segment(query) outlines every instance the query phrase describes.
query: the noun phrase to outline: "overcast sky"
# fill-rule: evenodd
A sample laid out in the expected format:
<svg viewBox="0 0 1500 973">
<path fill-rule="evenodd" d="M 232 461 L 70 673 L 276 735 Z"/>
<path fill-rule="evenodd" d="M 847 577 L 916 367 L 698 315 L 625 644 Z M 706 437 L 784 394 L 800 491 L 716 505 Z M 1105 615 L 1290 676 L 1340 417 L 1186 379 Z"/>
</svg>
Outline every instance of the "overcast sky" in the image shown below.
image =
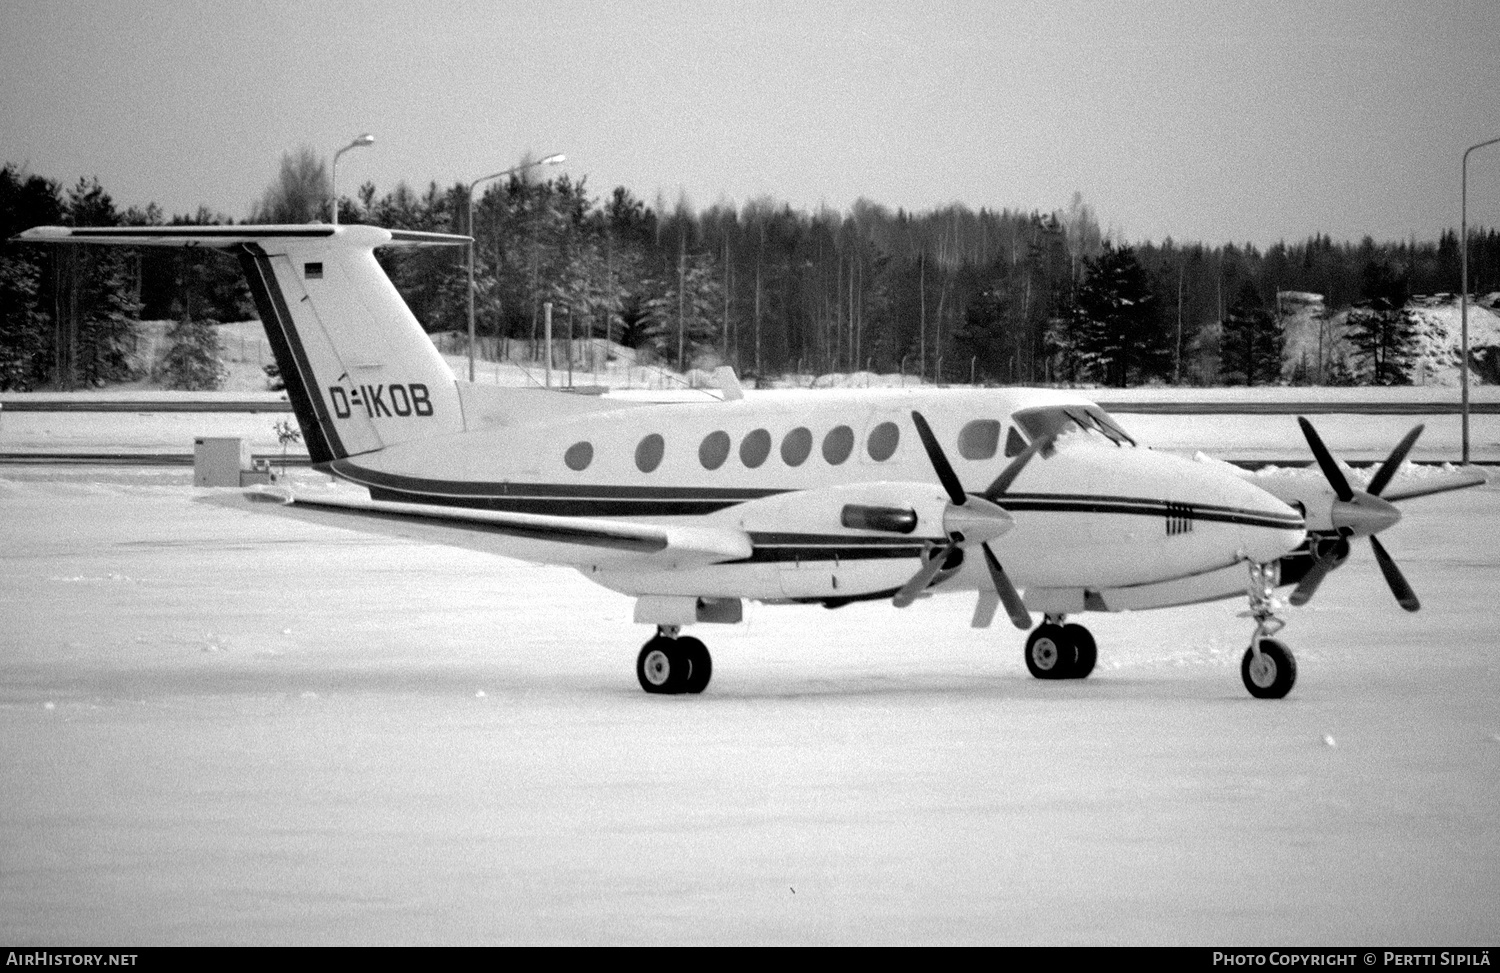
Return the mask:
<svg viewBox="0 0 1500 973">
<path fill-rule="evenodd" d="M 567 153 L 567 171 L 600 195 L 621 184 L 649 202 L 686 196 L 696 207 L 769 195 L 798 207 L 847 207 L 858 198 L 918 211 L 956 201 L 973 208 L 1061 209 L 1076 191 L 1124 239 L 1275 242 L 1323 231 L 1336 239 L 1430 237 L 1459 221 L 1460 160 L 1465 146 L 1500 135 L 1500 2 L 1000 2 L 996 0 L 588 2 L 188 2 L 184 0 L 0 0 L 0 159 L 64 182 L 95 174 L 122 206 L 156 201 L 171 215 L 204 205 L 242 220 L 275 173 L 281 153 L 305 143 L 328 156 L 362 130 L 375 133 L 377 145 L 345 154 L 338 169 L 342 193 L 372 179 L 382 194 L 403 179 L 418 187 L 472 180 L 532 154 Z M 1470 165 L 1470 222 L 1500 226 L 1500 145 L 1474 153 Z"/>
</svg>

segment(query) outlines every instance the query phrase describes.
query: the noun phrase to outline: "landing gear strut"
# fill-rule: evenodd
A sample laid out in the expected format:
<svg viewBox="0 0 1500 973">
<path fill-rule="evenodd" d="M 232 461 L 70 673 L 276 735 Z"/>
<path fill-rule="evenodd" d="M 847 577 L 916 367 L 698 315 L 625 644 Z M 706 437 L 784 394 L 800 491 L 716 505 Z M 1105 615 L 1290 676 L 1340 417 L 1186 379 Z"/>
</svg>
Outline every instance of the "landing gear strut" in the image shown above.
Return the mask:
<svg viewBox="0 0 1500 973">
<path fill-rule="evenodd" d="M 1257 698 L 1282 698 L 1292 689 L 1296 678 L 1295 658 L 1285 644 L 1271 637 L 1282 629 L 1285 623 L 1273 613 L 1279 605 L 1273 592 L 1279 579 L 1279 562 L 1249 565 L 1250 577 L 1248 588 L 1249 610 L 1241 616 L 1254 618 L 1257 624 L 1241 664 L 1242 679 L 1248 691 Z"/>
<path fill-rule="evenodd" d="M 1064 624 L 1065 616 L 1048 614 L 1027 640 L 1025 653 L 1025 662 L 1030 673 L 1037 679 L 1079 679 L 1087 677 L 1092 671 L 1097 659 L 1097 647 L 1092 635 L 1085 627 L 1075 624 Z"/>
<path fill-rule="evenodd" d="M 648 693 L 661 694 L 701 693 L 708 685 L 712 672 L 712 662 L 710 654 L 704 643 L 693 637 L 680 637 L 678 626 L 658 626 L 658 633 L 643 646 L 638 656 L 636 668 L 641 687 Z"/>
</svg>

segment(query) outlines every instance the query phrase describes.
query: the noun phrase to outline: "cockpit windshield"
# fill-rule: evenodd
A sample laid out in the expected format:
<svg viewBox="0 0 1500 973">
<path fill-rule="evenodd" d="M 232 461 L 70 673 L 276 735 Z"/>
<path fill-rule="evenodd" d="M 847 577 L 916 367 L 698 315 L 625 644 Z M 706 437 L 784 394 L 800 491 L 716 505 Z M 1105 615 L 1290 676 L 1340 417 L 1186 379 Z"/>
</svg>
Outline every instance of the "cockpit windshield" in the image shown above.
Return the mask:
<svg viewBox="0 0 1500 973">
<path fill-rule="evenodd" d="M 1060 441 L 1066 437 L 1085 437 L 1111 442 L 1118 447 L 1135 447 L 1136 443 L 1110 416 L 1096 405 L 1062 405 L 1026 409 L 1016 412 L 1013 417 L 1031 442 L 1055 430 Z"/>
</svg>

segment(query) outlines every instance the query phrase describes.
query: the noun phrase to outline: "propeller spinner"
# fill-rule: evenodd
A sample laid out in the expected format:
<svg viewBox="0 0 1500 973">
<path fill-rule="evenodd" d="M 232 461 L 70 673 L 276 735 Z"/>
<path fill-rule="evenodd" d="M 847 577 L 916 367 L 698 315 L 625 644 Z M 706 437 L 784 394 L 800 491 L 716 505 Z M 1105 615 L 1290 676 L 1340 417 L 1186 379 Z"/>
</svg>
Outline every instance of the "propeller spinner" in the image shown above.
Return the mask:
<svg viewBox="0 0 1500 973">
<path fill-rule="evenodd" d="M 1410 613 L 1420 610 L 1420 601 L 1391 556 L 1375 535 L 1398 522 L 1402 516 L 1394 504 L 1380 498 L 1425 427 L 1418 425 L 1401 440 L 1363 491 L 1354 489 L 1310 422 L 1299 416 L 1298 421 L 1323 474 L 1333 489 L 1336 497 L 1331 510 L 1331 519 L 1339 537 L 1336 543 L 1324 546 L 1321 551 L 1314 545 L 1314 564 L 1291 595 L 1290 603 L 1300 607 L 1308 602 L 1328 573 L 1341 564 L 1348 553 L 1348 537 L 1367 537 L 1388 586 L 1401 607 Z"/>
</svg>

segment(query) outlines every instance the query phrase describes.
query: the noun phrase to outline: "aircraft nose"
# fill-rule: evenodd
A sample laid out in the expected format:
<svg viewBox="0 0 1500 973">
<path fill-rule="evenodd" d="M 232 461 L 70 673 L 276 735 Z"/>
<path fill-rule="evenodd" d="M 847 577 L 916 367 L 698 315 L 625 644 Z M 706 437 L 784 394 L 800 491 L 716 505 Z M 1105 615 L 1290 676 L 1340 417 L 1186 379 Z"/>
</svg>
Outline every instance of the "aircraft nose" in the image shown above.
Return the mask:
<svg viewBox="0 0 1500 973">
<path fill-rule="evenodd" d="M 1298 548 L 1306 538 L 1306 528 L 1303 513 L 1270 493 L 1252 484 L 1237 479 L 1237 484 L 1244 488 L 1237 499 L 1241 520 L 1241 537 L 1245 557 L 1257 563 L 1266 563 L 1277 560 Z"/>
<path fill-rule="evenodd" d="M 1231 550 L 1222 553 L 1233 557 L 1263 563 L 1274 561 L 1296 549 L 1305 539 L 1306 529 L 1302 513 L 1271 493 L 1241 477 L 1232 469 L 1216 466 L 1207 466 L 1189 461 L 1192 468 L 1181 470 L 1172 498 L 1201 510 L 1201 517 L 1224 525 L 1229 530 L 1215 533 L 1231 545 Z"/>
</svg>

